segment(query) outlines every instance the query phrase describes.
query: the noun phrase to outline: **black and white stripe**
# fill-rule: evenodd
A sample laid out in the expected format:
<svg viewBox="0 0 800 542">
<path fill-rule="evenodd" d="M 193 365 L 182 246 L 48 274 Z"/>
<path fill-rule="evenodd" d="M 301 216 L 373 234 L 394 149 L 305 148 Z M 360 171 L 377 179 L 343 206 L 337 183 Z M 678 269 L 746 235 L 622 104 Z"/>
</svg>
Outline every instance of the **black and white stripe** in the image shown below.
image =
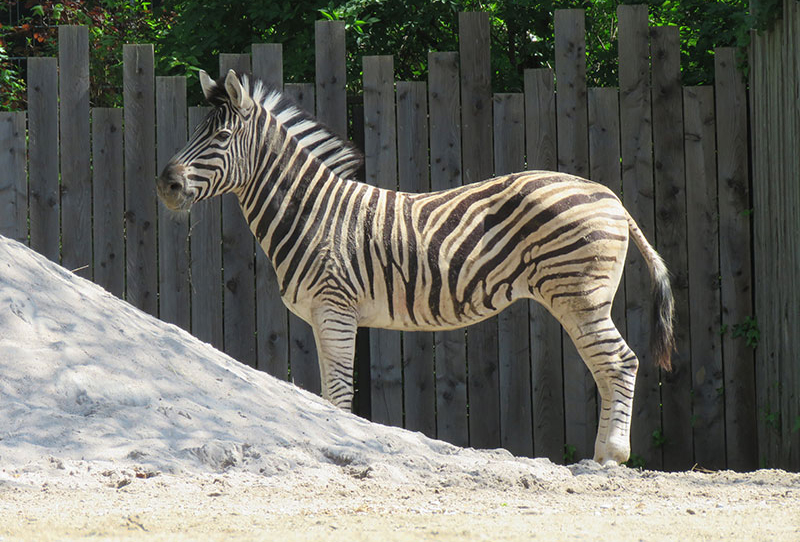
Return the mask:
<svg viewBox="0 0 800 542">
<path fill-rule="evenodd" d="M 201 74 L 204 91 L 215 109 L 167 167 L 159 180 L 159 195 L 170 208 L 186 208 L 194 201 L 231 191 L 237 195 L 250 227 L 275 269 L 284 303 L 314 328 L 325 397 L 343 408 L 350 408 L 353 390 L 352 373 L 356 326 L 411 330 L 441 330 L 465 326 L 495 315 L 516 300 L 531 297 L 545 306 L 564 326 L 596 380 L 603 402 L 594 458 L 601 462 L 622 462 L 628 458 L 633 393 L 638 361 L 610 319 L 611 304 L 621 276 L 630 235 L 642 252 L 653 276 L 656 310 L 654 341 L 658 364 L 668 369 L 672 342 L 672 300 L 666 268 L 615 195 L 601 185 L 566 174 L 534 171 L 508 175 L 442 192 L 414 194 L 384 190 L 351 180 L 362 162 L 360 154 L 274 90 L 257 83 L 251 93 L 247 79 L 231 73 L 218 83 Z"/>
</svg>

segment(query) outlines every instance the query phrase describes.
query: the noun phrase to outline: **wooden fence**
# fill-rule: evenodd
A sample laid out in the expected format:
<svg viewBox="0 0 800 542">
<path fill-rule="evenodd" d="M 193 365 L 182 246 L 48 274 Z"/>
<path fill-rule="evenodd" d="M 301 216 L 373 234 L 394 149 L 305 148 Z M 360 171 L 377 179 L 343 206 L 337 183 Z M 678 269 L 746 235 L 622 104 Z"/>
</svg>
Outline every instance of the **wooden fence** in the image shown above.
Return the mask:
<svg viewBox="0 0 800 542">
<path fill-rule="evenodd" d="M 413 191 L 438 190 L 525 168 L 567 171 L 585 176 L 612 187 L 671 267 L 677 306 L 677 349 L 671 374 L 656 370 L 649 351 L 650 280 L 640 255 L 632 249 L 613 315 L 640 360 L 632 438 L 634 463 L 667 470 L 693 467 L 749 469 L 759 466 L 753 351 L 739 335 L 753 314 L 746 89 L 731 48 L 717 49 L 715 86 L 681 87 L 679 37 L 676 27 L 649 28 L 647 6 L 619 6 L 619 88 L 587 88 L 583 10 L 560 10 L 555 15 L 555 69 L 527 69 L 522 93 L 492 94 L 488 16 L 483 13 L 460 13 L 460 51 L 430 53 L 428 82 L 395 82 L 391 55 L 363 58 L 363 104 L 348 118 L 343 22 L 316 23 L 317 84 L 287 84 L 284 90 L 339 133 L 364 143 L 367 183 Z M 88 40 L 86 27 L 61 27 L 59 58 L 31 58 L 28 65 L 29 111 L 0 114 L 0 233 L 14 237 L 148 312 L 182 327 L 241 361 L 318 392 L 315 348 L 309 327 L 281 306 L 271 266 L 257 249 L 233 196 L 197 204 L 190 215 L 174 215 L 157 204 L 153 178 L 204 115 L 203 107 L 187 107 L 184 78 L 155 77 L 152 45 L 124 46 L 124 109 L 90 109 L 88 101 Z M 565 334 L 543 307 L 519 302 L 499 316 L 464 330 L 431 333 L 361 332 L 358 343 L 359 409 L 375 421 L 405 427 L 461 445 L 509 448 L 513 453 L 570 461 L 592 456 L 598 409 L 594 383 Z M 231 67 L 278 85 L 282 82 L 281 45 L 255 43 L 250 54 L 221 54 L 220 73 Z"/>
<path fill-rule="evenodd" d="M 760 456 L 769 464 L 792 470 L 800 470 L 800 278 L 800 130 L 800 4 L 794 0 L 783 1 L 783 16 L 768 33 L 752 36 L 750 84 L 752 131 L 754 227 L 755 297 L 761 338 L 756 353 Z"/>
</svg>

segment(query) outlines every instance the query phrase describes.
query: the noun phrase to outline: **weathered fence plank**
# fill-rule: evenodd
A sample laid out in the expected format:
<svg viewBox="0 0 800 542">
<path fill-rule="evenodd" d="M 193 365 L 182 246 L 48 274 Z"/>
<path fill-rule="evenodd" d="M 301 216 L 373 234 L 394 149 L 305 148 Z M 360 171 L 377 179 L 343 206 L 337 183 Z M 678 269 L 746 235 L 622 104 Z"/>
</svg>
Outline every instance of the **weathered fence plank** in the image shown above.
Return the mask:
<svg viewBox="0 0 800 542">
<path fill-rule="evenodd" d="M 656 206 L 656 247 L 670 270 L 672 288 L 675 301 L 675 334 L 676 348 L 672 355 L 673 371 L 662 373 L 662 413 L 663 431 L 655 442 L 663 444 L 663 467 L 669 470 L 685 469 L 692 461 L 690 336 L 689 322 L 686 211 L 686 180 L 684 172 L 683 112 L 680 68 L 680 49 L 678 28 L 669 26 L 651 29 L 654 175 Z"/>
<path fill-rule="evenodd" d="M 254 238 L 244 217 L 237 197 L 232 194 L 222 195 L 222 253 L 223 275 L 224 344 L 225 352 L 243 363 L 255 367 L 257 362 L 256 345 L 255 298 L 255 247 Z M 231 68 L 238 74 L 250 74 L 250 55 L 221 53 L 219 60 L 221 77 L 225 75 Z"/>
<path fill-rule="evenodd" d="M 397 152 L 395 99 L 393 73 L 393 58 L 389 56 L 364 56 L 363 61 L 366 182 L 372 185 L 391 190 L 397 190 Z M 403 427 L 403 394 L 402 381 L 401 334 L 395 331 L 371 329 L 370 336 L 371 404 L 373 421 Z M 377 255 L 373 261 L 381 261 Z"/>
<path fill-rule="evenodd" d="M 723 342 L 722 347 L 724 376 L 725 424 L 727 467 L 736 470 L 751 470 L 757 468 L 757 441 L 751 437 L 756 434 L 756 411 L 753 349 L 744 344 L 744 339 L 734 337 L 734 330 L 753 317 L 751 272 L 749 162 L 748 157 L 747 97 L 744 82 L 738 69 L 735 48 L 718 48 L 715 52 L 715 90 L 719 204 L 720 264 Z"/>
<path fill-rule="evenodd" d="M 0 172 L 4 172 L 0 179 L 0 235 L 28 244 L 28 198 L 26 148 L 26 112 L 0 112 Z"/>
<path fill-rule="evenodd" d="M 125 268 L 124 211 L 124 157 L 123 134 L 123 108 L 93 108 L 92 113 L 92 186 L 94 207 L 93 218 L 93 227 L 94 281 L 116 296 L 122 298 L 124 291 Z"/>
<path fill-rule="evenodd" d="M 555 53 L 557 96 L 558 171 L 574 174 L 586 178 L 589 174 L 588 120 L 587 100 L 585 30 L 584 11 L 579 9 L 556 10 L 554 23 L 556 48 Z M 594 380 L 567 333 L 562 331 L 565 402 L 565 428 L 567 444 L 574 447 L 576 460 L 593 457 L 597 423 L 597 398 Z"/>
<path fill-rule="evenodd" d="M 302 108 L 313 115 L 315 110 L 314 85 L 311 83 L 288 83 L 284 85 L 284 93 L 291 98 Z"/>
<path fill-rule="evenodd" d="M 499 366 L 498 377 L 500 396 L 500 433 L 502 446 L 516 455 L 531 456 L 533 452 L 533 436 L 532 432 L 530 350 L 528 300 L 519 300 L 498 316 L 498 350 Z M 495 94 L 493 102 L 494 164 L 496 175 L 518 172 L 525 169 L 525 128 L 524 95 L 520 93 L 507 94 Z"/>
<path fill-rule="evenodd" d="M 490 39 L 488 14 L 479 12 L 459 13 L 459 52 L 461 63 L 461 99 L 463 180 L 465 184 L 489 178 L 493 175 L 492 113 L 491 72 L 489 49 Z M 470 445 L 477 447 L 496 447 L 500 445 L 497 316 L 469 327 L 467 334 L 468 393 L 470 411 L 483 414 L 469 417 Z"/>
<path fill-rule="evenodd" d="M 458 53 L 452 52 L 433 53 L 429 54 L 429 90 L 431 190 L 435 191 L 454 188 L 462 184 L 459 62 Z M 463 446 L 469 445 L 469 432 L 467 414 L 466 336 L 463 329 L 434 332 L 435 369 L 436 373 L 436 414 L 437 438 Z"/>
<path fill-rule="evenodd" d="M 189 218 L 188 213 L 175 213 L 159 203 L 158 208 L 159 300 L 159 317 L 164 321 L 175 324 L 188 331 L 191 324 L 190 291 Z M 156 77 L 156 120 L 158 128 L 157 141 L 157 172 L 161 172 L 173 155 L 187 143 L 186 77 L 177 77 Z"/>
<path fill-rule="evenodd" d="M 766 343 L 774 346 L 768 362 L 770 374 L 766 384 L 768 401 L 762 411 L 770 434 L 774 435 L 773 456 L 780 459 L 782 464 L 784 457 L 781 417 L 782 404 L 782 389 L 784 373 L 780 356 L 784 337 L 781 329 L 784 325 L 785 301 L 777 298 L 780 291 L 777 287 L 773 289 L 770 296 L 773 302 L 764 325 L 767 339 Z M 783 77 L 781 66 L 771 61 L 766 76 L 768 88 L 768 133 L 767 137 L 768 145 L 764 166 L 769 173 L 767 182 L 778 182 L 784 175 L 783 169 L 786 152 L 780 143 L 783 136 L 782 115 L 776 115 L 775 111 L 783 107 L 783 94 L 776 84 L 777 79 Z M 787 244 L 789 237 L 780 224 L 773 221 L 770 231 L 768 243 L 774 247 L 769 257 L 775 261 L 783 260 L 789 251 Z M 787 194 L 786 187 L 781 183 L 770 189 L 767 209 L 775 216 L 786 216 L 785 198 Z M 774 284 L 779 284 L 785 276 L 777 266 L 773 264 L 762 280 L 767 280 Z M 770 38 L 770 45 L 773 51 L 784 44 L 784 36 L 774 32 Z"/>
<path fill-rule="evenodd" d="M 770 374 L 765 386 L 767 390 L 767 404 L 762 411 L 770 434 L 774 435 L 773 456 L 780 459 L 782 464 L 784 457 L 781 417 L 783 403 L 781 390 L 784 374 L 780 357 L 784 337 L 781 329 L 785 324 L 784 315 L 785 301 L 776 298 L 780 290 L 774 287 L 770 296 L 773 302 L 764 325 L 767 339 L 766 343 L 773 346 L 768 363 Z M 776 61 L 771 61 L 766 76 L 768 88 L 768 132 L 767 136 L 768 146 L 766 153 L 764 166 L 769 173 L 767 182 L 778 182 L 784 175 L 783 169 L 786 153 L 781 143 L 783 128 L 783 116 L 774 113 L 783 106 L 783 94 L 776 83 L 777 79 L 783 77 L 782 70 Z M 769 257 L 775 262 L 784 259 L 789 251 L 787 244 L 789 237 L 780 224 L 773 221 L 770 231 L 768 243 L 774 247 Z M 767 209 L 775 216 L 786 216 L 786 209 L 784 201 L 786 195 L 786 187 L 781 183 L 770 189 Z M 777 265 L 772 265 L 768 273 L 762 276 L 771 283 L 778 284 L 785 278 Z M 781 26 L 779 31 L 774 33 L 769 37 L 770 46 L 773 51 L 785 43 Z"/>
<path fill-rule="evenodd" d="M 800 363 L 792 363 L 793 355 L 800 350 L 800 321 L 797 317 L 797 308 L 800 304 L 800 228 L 800 209 L 797 203 L 800 199 L 800 183 L 796 182 L 800 175 L 800 157 L 796 151 L 800 146 L 800 60 L 800 9 L 795 1 L 784 0 L 781 27 L 783 42 L 780 50 L 783 55 L 783 78 L 777 79 L 784 86 L 781 90 L 781 106 L 777 111 L 784 114 L 780 140 L 784 162 L 783 174 L 784 210 L 788 230 L 785 237 L 788 264 L 780 271 L 787 285 L 784 300 L 784 317 L 781 329 L 784 339 L 784 354 L 781 358 L 781 381 L 784 387 L 781 391 L 781 402 L 782 466 L 800 471 Z"/>
<path fill-rule="evenodd" d="M 762 466 L 778 466 L 782 464 L 780 425 L 776 419 L 780 410 L 780 362 L 783 343 L 780 336 L 781 306 L 786 300 L 788 293 L 782 286 L 781 266 L 775 265 L 776 257 L 785 253 L 785 241 L 778 238 L 779 224 L 773 217 L 781 215 L 780 181 L 776 169 L 782 147 L 778 125 L 784 112 L 779 112 L 778 98 L 782 89 L 778 81 L 781 65 L 785 65 L 785 58 L 781 51 L 778 28 L 764 36 L 753 35 L 751 82 L 752 93 L 751 106 L 754 160 L 753 171 L 754 234 L 754 261 L 756 311 L 761 335 L 756 353 L 756 377 L 758 393 L 758 437 Z"/>
<path fill-rule="evenodd" d="M 283 380 L 287 380 L 289 376 L 289 327 L 288 312 L 281 299 L 274 268 L 263 250 L 256 245 L 255 257 L 256 265 L 256 315 L 257 367 Z M 282 89 L 283 83 L 282 44 L 254 44 L 252 50 L 253 76 L 273 88 Z"/>
<path fill-rule="evenodd" d="M 534 455 L 538 457 L 547 457 L 554 462 L 563 463 L 565 455 L 564 408 L 561 326 L 549 312 L 538 303 L 531 301 L 529 305 L 529 326 L 531 361 L 531 378 Z M 531 69 L 524 72 L 527 169 L 553 171 L 557 169 L 556 128 L 556 110 L 553 72 L 549 69 Z"/>
<path fill-rule="evenodd" d="M 687 211 L 689 266 L 689 304 L 691 328 L 691 352 L 693 384 L 692 396 L 695 461 L 707 469 L 722 469 L 725 464 L 724 403 L 720 329 L 719 248 L 718 232 L 714 110 L 714 92 L 712 87 L 686 87 L 684 91 L 684 111 Z"/>
<path fill-rule="evenodd" d="M 784 0 L 781 26 L 783 41 L 782 53 L 786 55 L 780 111 L 785 113 L 781 138 L 782 143 L 785 217 L 788 225 L 786 253 L 789 264 L 781 271 L 787 283 L 783 318 L 782 333 L 785 338 L 785 352 L 791 353 L 782 357 L 781 378 L 784 387 L 781 391 L 781 403 L 782 463 L 785 467 L 800 470 L 800 363 L 791 363 L 792 353 L 800 352 L 800 324 L 797 317 L 800 300 L 800 214 L 797 203 L 800 199 L 800 187 L 797 181 L 800 177 L 800 158 L 796 151 L 800 146 L 800 61 L 800 11 L 796 3 Z"/>
<path fill-rule="evenodd" d="M 787 224 L 798 224 L 792 218 L 792 207 L 796 206 L 797 198 L 789 199 L 797 193 L 786 181 L 789 170 L 792 150 L 779 142 L 786 139 L 792 120 L 784 114 L 773 120 L 772 138 L 778 146 L 769 156 L 774 173 L 773 179 L 781 183 L 776 187 L 777 205 L 769 209 L 777 216 L 785 217 Z M 776 419 L 773 425 L 780 435 L 779 454 L 782 463 L 790 463 L 792 454 L 791 441 L 792 424 L 789 420 L 793 405 L 792 393 L 783 390 L 793 390 L 793 372 L 783 359 L 778 358 L 778 373 L 775 385 L 778 394 L 777 409 L 771 416 Z M 790 323 L 798 317 L 798 307 L 785 301 L 794 298 L 793 287 L 796 278 L 787 276 L 784 271 L 777 271 L 778 279 L 787 282 L 786 294 L 778 304 L 777 318 L 773 323 L 774 330 L 769 330 L 778 344 L 783 343 L 789 347 L 794 346 L 794 340 L 789 336 Z M 781 225 L 776 232 L 776 239 L 783 247 L 775 256 L 775 261 L 787 260 L 796 262 L 793 246 L 794 237 L 787 226 Z M 790 111 L 792 98 L 787 92 L 776 88 L 773 92 L 775 107 L 780 111 Z M 780 33 L 776 37 L 776 41 L 783 47 L 791 46 L 793 41 L 787 33 L 787 28 L 783 19 L 777 24 Z M 784 66 L 773 66 L 770 77 L 774 80 L 785 78 L 791 68 Z M 796 358 L 796 350 L 791 353 Z"/>
<path fill-rule="evenodd" d="M 59 106 L 60 125 L 61 220 L 62 265 L 85 278 L 92 278 L 92 233 L 91 229 L 92 207 L 92 194 L 90 164 L 89 90 L 89 59 L 88 28 L 84 26 L 59 26 L 58 34 L 59 50 Z"/>
<path fill-rule="evenodd" d="M 620 5 L 618 9 L 619 27 L 619 64 L 623 193 L 623 203 L 650 242 L 655 241 L 654 194 L 652 165 L 651 100 L 648 16 L 647 5 Z M 652 433 L 661 429 L 660 394 L 660 376 L 649 349 L 649 341 L 652 319 L 650 292 L 651 288 L 649 272 L 644 260 L 634 246 L 629 252 L 624 273 L 626 292 L 627 342 L 640 359 L 636 386 L 631 441 L 632 453 L 642 458 L 649 468 L 661 468 L 661 451 L 652 448 Z"/>
<path fill-rule="evenodd" d="M 28 116 L 29 190 L 30 244 L 31 248 L 55 262 L 60 264 L 60 250 L 59 239 L 60 235 L 59 156 L 59 144 L 58 123 L 52 121 L 58 117 L 58 67 L 56 58 L 36 57 L 27 59 L 28 73 Z"/>
<path fill-rule="evenodd" d="M 316 76 L 317 118 L 339 135 L 346 138 L 347 134 L 346 81 L 345 46 L 345 21 L 317 21 L 315 25 Z"/>
<path fill-rule="evenodd" d="M 192 333 L 221 351 L 224 347 L 223 332 L 221 208 L 221 201 L 218 197 L 196 203 L 192 206 L 190 217 L 189 239 L 191 254 L 191 293 Z M 188 112 L 188 121 L 189 133 L 193 132 L 210 111 L 211 107 L 189 107 Z"/>
<path fill-rule="evenodd" d="M 424 82 L 398 82 L 396 98 L 397 106 L 398 187 L 400 191 L 417 193 L 430 191 L 428 152 L 428 128 L 427 87 Z M 403 332 L 402 337 L 402 355 L 405 416 L 405 428 L 418 431 L 432 437 L 436 436 L 436 414 L 434 374 L 434 350 L 433 332 Z"/>
<path fill-rule="evenodd" d="M 307 390 L 317 394 L 321 393 L 321 387 L 315 342 L 311 326 L 289 311 L 289 352 L 290 374 L 291 380 L 297 385 Z M 289 96 L 304 109 L 313 114 L 315 109 L 314 85 L 310 83 L 285 84 L 285 92 Z"/>
<path fill-rule="evenodd" d="M 554 82 L 554 72 L 548 68 L 539 69 L 527 69 L 524 73 L 524 85 L 526 120 L 526 146 L 527 168 L 531 170 L 543 170 L 556 171 L 558 166 L 556 124 L 556 106 Z"/>
<path fill-rule="evenodd" d="M 489 46 L 490 41 L 488 13 L 480 12 L 459 13 L 459 56 L 461 64 L 460 76 L 462 105 L 461 110 L 463 178 L 465 185 L 492 177 L 493 171 L 491 71 Z"/>
<path fill-rule="evenodd" d="M 588 137 L 590 172 L 589 177 L 592 181 L 600 183 L 614 191 L 619 196 L 621 192 L 620 142 L 619 111 L 619 94 L 617 88 L 589 88 L 587 92 L 588 116 Z"/>
<path fill-rule="evenodd" d="M 784 14 L 787 31 L 787 39 L 791 41 L 790 46 L 784 49 L 791 57 L 791 66 L 788 81 L 795 81 L 795 97 L 793 101 L 789 92 L 785 94 L 786 105 L 794 111 L 789 120 L 787 130 L 784 136 L 786 148 L 790 150 L 800 148 L 800 106 L 796 98 L 800 93 L 800 54 L 798 40 L 800 33 L 800 10 L 797 5 L 784 0 Z M 793 383 L 794 392 L 789 399 L 788 420 L 784 420 L 784 427 L 791 425 L 789 443 L 792 453 L 786 465 L 800 471 L 800 429 L 797 424 L 800 423 L 800 394 L 797 390 L 800 385 L 800 364 L 788 363 L 785 368 Z M 795 307 L 800 306 L 800 244 L 800 209 L 795 205 L 791 205 L 790 223 L 794 224 L 790 249 L 796 267 L 784 271 L 794 278 L 789 295 L 789 305 Z M 790 161 L 787 165 L 788 178 L 800 178 L 800 157 L 798 153 L 790 152 Z M 790 352 L 800 351 L 800 322 L 793 318 L 793 330 L 789 332 L 791 337 Z M 800 188 L 796 183 L 790 189 L 790 201 L 800 201 Z"/>
<path fill-rule="evenodd" d="M 752 197 L 754 213 L 753 220 L 753 276 L 759 278 L 754 283 L 754 307 L 760 327 L 770 321 L 768 313 L 774 304 L 761 301 L 768 298 L 775 283 L 767 278 L 767 270 L 776 268 L 768 260 L 768 231 L 772 223 L 772 219 L 764 220 L 755 210 L 768 208 L 769 192 L 768 173 L 765 168 L 765 152 L 768 146 L 767 121 L 764 115 L 767 101 L 764 75 L 766 71 L 766 36 L 757 36 L 754 32 L 751 36 L 753 46 L 749 50 L 750 73 L 749 78 L 750 93 L 749 108 L 752 137 Z M 766 388 L 772 362 L 772 346 L 763 330 L 760 339 L 761 347 L 755 351 L 756 363 L 755 377 L 757 393 L 757 409 L 762 412 L 768 404 Z M 772 450 L 773 439 L 760 412 L 757 417 L 759 466 L 767 466 L 767 458 L 774 457 Z"/>
<path fill-rule="evenodd" d="M 260 43 L 252 45 L 252 72 L 255 79 L 260 80 L 271 87 L 281 89 L 283 86 L 283 46 L 279 43 Z"/>
<path fill-rule="evenodd" d="M 589 174 L 588 122 L 586 74 L 586 54 L 584 9 L 560 9 L 555 11 L 554 27 L 555 31 L 555 62 L 557 90 L 557 115 L 558 131 L 557 135 L 558 171 L 566 172 L 586 178 Z"/>
<path fill-rule="evenodd" d="M 315 87 L 313 83 L 286 83 L 284 86 L 284 93 L 292 99 L 298 105 L 309 113 L 314 115 L 315 109 Z"/>
<path fill-rule="evenodd" d="M 152 45 L 123 45 L 123 68 L 124 120 L 125 124 L 124 143 L 125 155 L 126 283 L 127 300 L 135 306 L 154 316 L 158 314 L 157 249 L 157 212 L 155 188 L 156 165 L 155 160 L 155 132 L 154 55 Z"/>
</svg>

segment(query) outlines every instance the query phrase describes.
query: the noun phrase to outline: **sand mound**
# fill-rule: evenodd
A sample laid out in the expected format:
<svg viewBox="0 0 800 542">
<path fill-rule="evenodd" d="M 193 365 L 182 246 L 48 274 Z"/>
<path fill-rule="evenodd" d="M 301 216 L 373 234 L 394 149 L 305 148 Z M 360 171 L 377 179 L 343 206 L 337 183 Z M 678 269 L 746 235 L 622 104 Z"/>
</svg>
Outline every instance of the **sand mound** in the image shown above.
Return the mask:
<svg viewBox="0 0 800 542">
<path fill-rule="evenodd" d="M 462 449 L 415 433 L 371 423 L 333 408 L 320 398 L 240 364 L 174 326 L 164 324 L 10 240 L 0 237 L 0 539 L 39 540 L 83 540 L 87 535 L 115 539 L 186 540 L 367 540 L 514 540 L 577 538 L 603 540 L 673 539 L 797 540 L 800 503 L 800 475 L 767 469 L 751 473 L 662 473 L 617 467 L 608 470 L 588 460 L 565 468 L 543 459 L 516 459 L 507 452 Z"/>
<path fill-rule="evenodd" d="M 72 274 L 13 240 L 0 237 L 0 444 L 0 467 L 57 468 L 80 463 L 88 469 L 110 465 L 139 472 L 194 473 L 240 470 L 270 476 L 282 476 L 321 481 L 369 478 L 380 482 L 434 486 L 470 485 L 527 486 L 572 476 L 569 470 L 544 460 L 515 459 L 507 452 L 466 450 L 407 431 L 374 424 L 338 410 L 320 398 L 239 363 L 173 325 L 166 324 L 121 301 L 94 284 Z"/>
</svg>

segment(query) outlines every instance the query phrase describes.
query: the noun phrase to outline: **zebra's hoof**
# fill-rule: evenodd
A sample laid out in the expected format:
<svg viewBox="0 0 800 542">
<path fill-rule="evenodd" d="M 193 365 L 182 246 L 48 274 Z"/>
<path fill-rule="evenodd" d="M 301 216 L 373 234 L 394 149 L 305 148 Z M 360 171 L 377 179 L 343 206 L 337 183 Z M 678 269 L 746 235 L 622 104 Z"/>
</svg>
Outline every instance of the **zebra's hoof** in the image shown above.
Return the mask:
<svg viewBox="0 0 800 542">
<path fill-rule="evenodd" d="M 604 446 L 595 446 L 594 461 L 604 467 L 618 466 L 626 462 L 630 455 L 630 448 L 627 442 L 621 443 L 614 443 L 612 439 Z"/>
</svg>

